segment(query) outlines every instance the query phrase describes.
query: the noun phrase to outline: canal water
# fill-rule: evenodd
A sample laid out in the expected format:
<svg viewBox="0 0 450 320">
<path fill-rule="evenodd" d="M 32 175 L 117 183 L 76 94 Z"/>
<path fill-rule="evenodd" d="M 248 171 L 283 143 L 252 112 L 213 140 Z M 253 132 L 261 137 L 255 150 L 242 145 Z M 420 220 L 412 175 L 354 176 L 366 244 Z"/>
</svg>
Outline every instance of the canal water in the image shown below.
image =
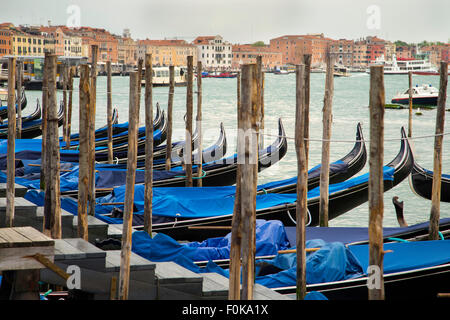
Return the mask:
<svg viewBox="0 0 450 320">
<path fill-rule="evenodd" d="M 331 143 L 331 162 L 338 160 L 352 149 L 354 142 L 342 142 L 342 140 L 355 140 L 358 121 L 362 126 L 365 139 L 369 140 L 369 75 L 365 73 L 354 73 L 349 78 L 334 78 L 332 140 L 339 140 Z M 204 78 L 202 82 L 203 96 L 202 102 L 203 115 L 204 147 L 214 144 L 219 135 L 219 127 L 222 122 L 226 130 L 228 146 L 226 154 L 233 154 L 236 150 L 236 78 L 226 79 Z M 265 146 L 269 145 L 276 138 L 268 135 L 278 135 L 278 119 L 281 118 L 288 137 L 294 138 L 295 112 L 295 74 L 283 75 L 265 74 Z M 394 227 L 398 225 L 391 197 L 398 196 L 400 201 L 404 201 L 405 220 L 410 224 L 422 222 L 429 219 L 431 201 L 419 197 L 413 193 L 407 179 L 400 184 L 384 194 L 384 226 Z M 433 170 L 433 157 L 434 137 L 419 138 L 423 136 L 433 135 L 435 131 L 436 110 L 422 110 L 422 115 L 416 115 L 414 110 L 413 123 L 413 148 L 415 157 L 418 163 L 429 170 Z M 402 125 L 407 131 L 408 121 L 408 110 L 385 110 L 385 149 L 384 154 L 385 164 L 391 161 L 400 150 L 400 132 Z M 325 79 L 325 73 L 311 73 L 310 129 L 311 139 L 322 139 L 322 113 Z M 296 175 L 296 157 L 294 139 L 288 139 L 288 151 L 285 157 L 275 165 L 259 173 L 258 184 L 289 178 Z M 113 106 L 119 110 L 119 122 L 128 122 L 129 77 L 112 77 Z M 184 116 L 186 108 L 186 87 L 176 87 L 174 96 L 173 141 L 184 140 Z M 331 226 L 368 226 L 368 204 L 366 203 L 329 222 Z M 396 93 L 405 91 L 408 86 L 408 75 L 385 75 L 385 89 L 386 103 L 390 103 L 392 98 Z M 97 128 L 106 124 L 106 77 L 102 76 L 97 79 L 97 101 L 96 124 Z M 321 163 L 321 141 L 310 141 L 309 168 Z M 163 110 L 167 110 L 168 88 L 153 88 L 153 100 L 160 105 Z M 78 79 L 74 79 L 73 110 L 73 132 L 78 132 Z M 450 136 L 444 136 L 443 155 L 443 173 L 450 173 Z M 419 85 L 426 84 L 439 88 L 439 76 L 413 76 L 413 83 Z M 27 96 L 30 106 L 43 95 L 41 91 L 28 91 Z M 450 217 L 450 204 L 441 203 L 441 217 Z M 141 126 L 144 118 L 144 98 L 142 93 L 141 112 Z M 446 120 L 445 132 L 450 132 L 450 122 Z M 368 161 L 366 166 L 358 175 L 368 172 Z M 23 111 L 24 115 L 33 108 L 29 107 Z M 58 99 L 62 100 L 62 92 L 58 91 Z M 196 100 L 194 95 L 194 117 L 196 108 Z M 446 113 L 447 119 L 450 114 Z"/>
</svg>

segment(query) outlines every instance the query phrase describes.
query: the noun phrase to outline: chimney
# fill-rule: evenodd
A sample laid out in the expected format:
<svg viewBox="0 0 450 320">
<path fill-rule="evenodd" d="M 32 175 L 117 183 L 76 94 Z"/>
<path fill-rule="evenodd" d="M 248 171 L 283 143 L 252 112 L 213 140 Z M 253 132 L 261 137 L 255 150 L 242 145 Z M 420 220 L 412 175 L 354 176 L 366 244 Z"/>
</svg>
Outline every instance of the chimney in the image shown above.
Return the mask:
<svg viewBox="0 0 450 320">
<path fill-rule="evenodd" d="M 51 24 L 51 20 L 48 20 L 48 25 L 50 28 Z"/>
</svg>

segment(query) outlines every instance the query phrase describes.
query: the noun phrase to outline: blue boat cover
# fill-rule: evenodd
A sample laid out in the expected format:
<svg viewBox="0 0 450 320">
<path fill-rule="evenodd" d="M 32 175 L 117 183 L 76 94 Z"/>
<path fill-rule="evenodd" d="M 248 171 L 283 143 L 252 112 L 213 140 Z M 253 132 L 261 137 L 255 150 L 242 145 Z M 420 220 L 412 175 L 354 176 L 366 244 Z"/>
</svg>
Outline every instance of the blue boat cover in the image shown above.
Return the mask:
<svg viewBox="0 0 450 320">
<path fill-rule="evenodd" d="M 132 236 L 132 251 L 151 261 L 173 261 L 174 257 L 180 255 L 188 258 L 192 261 L 204 261 L 225 259 L 229 259 L 231 240 L 231 233 L 224 237 L 210 238 L 201 242 L 179 243 L 170 237 L 162 233 L 158 233 L 153 239 L 144 231 L 135 231 Z M 269 221 L 261 220 L 256 220 L 256 256 L 275 255 L 280 250 L 287 249 L 288 243 L 284 230 L 284 226 L 280 221 L 274 220 Z"/>
<path fill-rule="evenodd" d="M 204 187 L 200 188 L 174 187 L 154 188 L 152 204 L 153 206 L 153 215 L 166 217 L 197 218 L 220 216 L 228 214 L 232 214 L 234 206 L 235 186 L 226 186 L 224 187 Z M 256 210 L 287 204 L 294 203 L 297 197 L 296 194 L 277 194 L 272 193 L 256 195 Z M 363 183 L 367 183 L 369 175 L 368 173 L 359 177 L 353 178 L 343 182 L 335 184 L 329 186 L 329 193 L 331 194 Z M 111 194 L 101 198 L 97 199 L 97 203 L 111 203 L 124 202 L 125 194 L 125 186 L 115 187 Z M 135 185 L 134 203 L 136 210 L 135 214 L 142 214 L 144 206 L 144 193 L 145 187 L 142 185 Z M 96 213 L 109 213 L 115 207 L 110 205 L 97 205 Z M 384 179 L 393 180 L 394 167 L 384 167 Z M 320 188 L 318 187 L 309 191 L 307 195 L 309 199 L 320 196 Z"/>
</svg>

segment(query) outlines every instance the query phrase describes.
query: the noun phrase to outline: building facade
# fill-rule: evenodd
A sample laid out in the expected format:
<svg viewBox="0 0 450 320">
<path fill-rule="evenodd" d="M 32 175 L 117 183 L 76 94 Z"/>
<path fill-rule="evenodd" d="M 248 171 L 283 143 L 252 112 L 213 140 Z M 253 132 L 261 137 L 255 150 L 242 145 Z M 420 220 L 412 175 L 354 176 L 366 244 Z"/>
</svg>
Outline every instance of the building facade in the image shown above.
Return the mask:
<svg viewBox="0 0 450 320">
<path fill-rule="evenodd" d="M 145 59 L 145 54 L 151 52 L 152 56 L 153 65 L 158 66 L 187 66 L 187 56 L 193 56 L 194 65 L 197 60 L 197 47 L 182 40 L 148 40 L 139 40 L 137 46 L 137 59 Z"/>
<path fill-rule="evenodd" d="M 353 57 L 354 49 L 354 41 L 352 40 L 340 39 L 338 40 L 332 41 L 330 44 L 330 53 L 334 54 L 335 59 L 335 63 L 338 64 L 348 67 L 352 67 L 354 61 Z"/>
<path fill-rule="evenodd" d="M 266 70 L 277 69 L 283 65 L 283 57 L 281 52 L 277 51 L 273 51 L 270 46 L 253 46 L 249 44 L 245 44 L 241 45 L 232 45 L 232 62 L 231 67 L 233 70 L 240 69 L 241 65 L 251 63 L 256 63 L 256 57 L 261 55 L 262 64 L 262 68 Z"/>
<path fill-rule="evenodd" d="M 224 40 L 219 34 L 215 36 L 200 36 L 196 38 L 193 42 L 197 49 L 197 59 L 202 62 L 202 68 L 206 70 L 229 70 L 232 66 L 232 57 L 233 51 L 232 44 Z"/>
</svg>

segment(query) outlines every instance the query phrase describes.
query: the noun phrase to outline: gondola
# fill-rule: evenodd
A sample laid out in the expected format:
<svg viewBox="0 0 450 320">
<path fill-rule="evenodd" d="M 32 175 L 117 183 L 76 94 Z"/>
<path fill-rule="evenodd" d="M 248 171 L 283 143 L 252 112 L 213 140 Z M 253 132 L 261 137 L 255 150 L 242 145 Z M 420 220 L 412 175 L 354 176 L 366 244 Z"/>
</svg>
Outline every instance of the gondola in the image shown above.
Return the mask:
<svg viewBox="0 0 450 320">
<path fill-rule="evenodd" d="M 176 239 L 195 240 L 201 239 L 206 237 L 223 236 L 227 231 L 227 229 L 214 228 L 200 228 L 206 226 L 230 226 L 232 218 L 232 214 L 228 213 L 223 215 L 212 216 L 197 218 L 182 218 L 181 214 L 177 217 L 164 217 L 160 221 L 166 222 L 157 223 L 153 225 L 155 232 L 163 232 Z M 330 185 L 329 204 L 329 220 L 333 219 L 368 201 L 368 173 L 363 175 L 338 184 Z M 256 210 L 256 215 L 258 219 L 272 220 L 281 220 L 285 226 L 295 226 L 296 194 L 275 195 L 272 202 L 270 195 L 259 195 L 260 199 L 266 201 L 265 203 L 280 203 Z M 402 137 L 400 150 L 396 157 L 388 164 L 385 167 L 384 191 L 388 191 L 407 178 L 410 173 L 414 161 L 412 152 L 404 130 L 402 127 L 401 132 Z M 317 226 L 319 219 L 319 206 L 320 194 L 318 188 L 308 191 L 308 226 Z M 136 227 L 140 223 L 138 215 L 136 213 Z"/>
<path fill-rule="evenodd" d="M 113 126 L 118 124 L 118 109 L 114 107 L 113 111 L 112 120 L 111 122 L 113 127 L 113 134 L 123 132 L 121 131 L 126 131 L 125 129 L 120 131 L 121 132 L 115 132 L 114 130 L 115 126 Z M 95 131 L 95 138 L 101 138 L 107 136 L 107 124 L 96 130 Z M 79 133 L 75 133 L 70 135 L 70 138 L 71 142 L 79 141 Z M 58 138 L 60 141 L 64 141 L 63 137 Z"/>
<path fill-rule="evenodd" d="M 0 104 L 0 117 L 1 119 L 5 119 L 8 118 L 8 106 L 4 106 Z M 27 104 L 27 100 L 25 92 L 25 90 L 22 91 L 21 104 L 21 109 L 23 110 L 26 108 Z"/>
<path fill-rule="evenodd" d="M 42 117 L 41 119 L 28 121 L 22 124 L 22 129 L 21 138 L 24 139 L 32 139 L 38 137 L 42 135 Z M 60 104 L 60 107 L 57 114 L 58 120 L 58 127 L 62 125 L 64 120 L 64 108 L 62 104 Z M 0 130 L 0 139 L 6 139 L 7 137 L 7 129 L 2 129 L 4 130 Z"/>
<path fill-rule="evenodd" d="M 123 123 L 112 126 L 117 133 L 113 134 L 112 140 L 113 144 L 113 152 L 117 152 L 121 151 L 128 150 L 128 123 Z M 167 134 L 167 123 L 164 111 L 160 112 L 157 112 L 157 115 L 154 120 L 154 133 L 159 130 L 161 133 L 154 136 L 154 146 L 157 146 L 166 140 Z M 95 144 L 96 148 L 104 147 L 104 149 L 96 150 L 96 161 L 101 161 L 101 159 L 107 159 L 107 150 L 108 138 L 105 136 L 98 138 L 96 136 Z M 138 146 L 145 144 L 145 127 L 140 127 L 138 131 Z M 78 149 L 79 145 L 79 141 L 71 141 L 71 149 Z M 99 159 L 97 159 L 97 155 L 99 155 Z M 64 146 L 64 143 L 61 144 Z"/>
<path fill-rule="evenodd" d="M 104 196 L 110 193 L 114 187 L 119 186 L 124 184 L 126 178 L 127 170 L 125 169 L 115 169 L 116 165 L 97 165 L 96 168 L 98 176 L 97 180 L 96 197 Z M 153 187 L 176 186 L 182 186 L 184 187 L 186 179 L 184 175 L 181 171 L 154 171 L 153 176 Z M 223 126 L 221 123 L 221 130 L 218 140 L 211 146 L 203 150 L 203 157 L 210 158 L 221 157 L 222 154 L 226 152 L 227 145 L 225 131 Z M 142 169 L 136 171 L 135 182 L 137 184 L 142 184 L 145 180 L 145 171 Z M 69 190 L 67 191 L 62 191 L 60 194 L 77 198 L 78 194 L 78 190 Z M 194 160 L 198 157 L 194 153 L 193 160 Z"/>
<path fill-rule="evenodd" d="M 426 199 L 431 200 L 432 194 L 433 172 L 426 169 L 422 167 L 415 161 L 409 180 L 411 189 L 417 195 L 421 197 Z M 450 202 L 450 175 L 442 174 L 441 177 L 441 193 L 440 202 Z"/>
<path fill-rule="evenodd" d="M 329 180 L 329 184 L 333 184 L 345 181 L 353 176 L 364 168 L 367 160 L 367 152 L 363 136 L 361 124 L 359 122 L 357 126 L 356 140 L 355 145 L 349 153 L 340 159 L 330 164 Z M 269 183 L 262 187 L 258 192 L 261 193 L 296 193 L 297 176 L 280 182 L 273 183 Z M 308 190 L 312 190 L 320 185 L 320 165 L 308 171 Z"/>
<path fill-rule="evenodd" d="M 27 122 L 40 119 L 42 114 L 42 110 L 40 104 L 38 103 L 37 102 L 35 110 L 30 114 L 22 117 L 22 125 Z M 4 120 L 0 126 L 0 130 L 9 128 L 8 127 L 8 120 Z M 16 125 L 17 123 L 17 119 L 19 118 L 16 118 Z"/>
</svg>

